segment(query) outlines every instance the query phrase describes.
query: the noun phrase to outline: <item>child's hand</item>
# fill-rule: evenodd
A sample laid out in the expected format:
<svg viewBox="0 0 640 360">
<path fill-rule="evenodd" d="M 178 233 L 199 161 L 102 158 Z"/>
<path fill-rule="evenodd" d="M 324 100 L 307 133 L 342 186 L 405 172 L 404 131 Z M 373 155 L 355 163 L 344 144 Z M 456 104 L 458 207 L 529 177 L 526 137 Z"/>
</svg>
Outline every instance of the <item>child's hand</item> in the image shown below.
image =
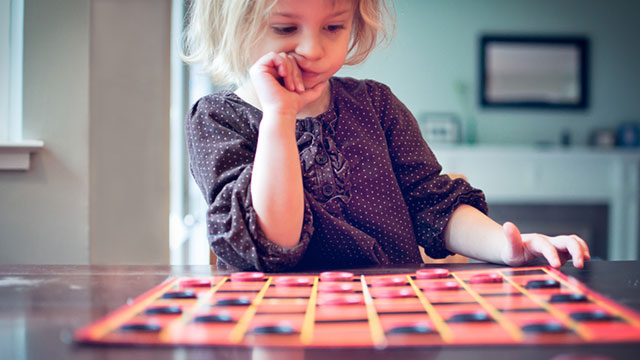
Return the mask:
<svg viewBox="0 0 640 360">
<path fill-rule="evenodd" d="M 590 255 L 588 247 L 583 239 L 575 235 L 567 235 L 552 237 L 534 233 L 521 235 L 517 227 L 512 222 L 506 222 L 503 226 L 503 230 L 507 240 L 507 244 L 502 251 L 501 256 L 504 263 L 511 266 L 518 266 L 526 264 L 537 258 L 544 257 L 552 267 L 561 267 L 569 258 L 573 259 L 573 263 L 576 268 L 582 268 L 585 261 L 590 260 Z"/>
<path fill-rule="evenodd" d="M 284 53 L 277 53 L 270 52 L 259 59 L 250 69 L 249 73 L 254 87 L 261 105 L 263 112 L 273 112 L 279 114 L 291 114 L 295 117 L 306 105 L 318 99 L 327 85 L 327 82 L 323 82 L 309 89 L 305 89 L 302 78 L 300 69 L 295 59 L 292 55 Z"/>
</svg>

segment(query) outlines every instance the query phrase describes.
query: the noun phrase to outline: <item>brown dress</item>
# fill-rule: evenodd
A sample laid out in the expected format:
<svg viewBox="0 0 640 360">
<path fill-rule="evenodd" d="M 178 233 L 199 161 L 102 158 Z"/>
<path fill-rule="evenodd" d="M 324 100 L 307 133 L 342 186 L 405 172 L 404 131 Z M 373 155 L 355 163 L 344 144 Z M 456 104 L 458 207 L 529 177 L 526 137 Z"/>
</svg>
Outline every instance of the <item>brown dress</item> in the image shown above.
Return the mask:
<svg viewBox="0 0 640 360">
<path fill-rule="evenodd" d="M 320 116 L 296 120 L 296 135 L 303 177 L 305 204 L 304 222 L 299 244 L 291 248 L 282 247 L 266 239 L 258 224 L 251 198 L 250 184 L 259 126 L 262 113 L 229 90 L 203 97 L 192 107 L 185 124 L 191 171 L 209 206 L 207 214 L 208 239 L 217 256 L 219 269 L 276 271 L 359 267 L 377 264 L 421 263 L 418 243 L 430 257 L 441 258 L 451 254 L 445 247 L 443 233 L 452 212 L 459 204 L 469 204 L 486 213 L 487 206 L 482 192 L 472 187 L 463 179 L 452 179 L 440 173 L 441 167 L 421 135 L 415 118 L 385 85 L 372 81 L 333 77 L 330 81 L 330 108 Z"/>
</svg>

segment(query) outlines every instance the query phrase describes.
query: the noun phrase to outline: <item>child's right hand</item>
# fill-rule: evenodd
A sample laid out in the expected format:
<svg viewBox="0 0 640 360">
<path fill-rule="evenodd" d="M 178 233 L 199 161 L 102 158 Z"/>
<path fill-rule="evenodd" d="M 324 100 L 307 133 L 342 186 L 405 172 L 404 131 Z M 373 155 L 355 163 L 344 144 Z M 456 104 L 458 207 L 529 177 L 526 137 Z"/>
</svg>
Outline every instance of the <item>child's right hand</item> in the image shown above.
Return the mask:
<svg viewBox="0 0 640 360">
<path fill-rule="evenodd" d="M 300 69 L 294 57 L 291 54 L 270 52 L 263 56 L 251 67 L 249 72 L 252 83 L 254 87 L 263 112 L 288 116 L 292 115 L 294 119 L 297 114 L 307 105 L 313 102 L 319 98 L 329 82 L 323 82 L 309 89 L 305 89 L 302 79 Z"/>
</svg>

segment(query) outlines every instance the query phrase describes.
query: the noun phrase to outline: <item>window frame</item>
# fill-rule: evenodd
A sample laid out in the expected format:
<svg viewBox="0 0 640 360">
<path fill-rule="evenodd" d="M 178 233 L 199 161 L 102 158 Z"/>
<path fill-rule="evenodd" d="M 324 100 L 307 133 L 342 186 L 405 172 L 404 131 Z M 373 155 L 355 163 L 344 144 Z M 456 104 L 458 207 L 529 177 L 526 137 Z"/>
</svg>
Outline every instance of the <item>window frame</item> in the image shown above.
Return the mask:
<svg viewBox="0 0 640 360">
<path fill-rule="evenodd" d="M 0 42 L 0 53 L 3 57 L 0 63 L 0 170 L 28 170 L 30 166 L 30 154 L 43 148 L 43 142 L 39 140 L 23 140 L 23 65 L 24 43 L 24 0 L 0 0 L 0 7 L 3 17 L 0 21 L 0 37 L 8 40 Z"/>
</svg>

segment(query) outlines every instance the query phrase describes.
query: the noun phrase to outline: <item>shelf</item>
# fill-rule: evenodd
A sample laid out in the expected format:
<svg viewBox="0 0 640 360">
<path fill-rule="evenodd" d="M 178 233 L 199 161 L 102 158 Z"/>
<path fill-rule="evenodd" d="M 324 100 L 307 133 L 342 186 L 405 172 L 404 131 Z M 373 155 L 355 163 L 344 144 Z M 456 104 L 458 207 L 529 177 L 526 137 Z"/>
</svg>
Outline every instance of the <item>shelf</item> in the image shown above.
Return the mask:
<svg viewBox="0 0 640 360">
<path fill-rule="evenodd" d="M 29 169 L 30 165 L 30 154 L 38 152 L 43 149 L 44 146 L 43 141 L 37 140 L 21 140 L 23 141 L 0 142 L 0 171 L 25 171 Z"/>
</svg>

